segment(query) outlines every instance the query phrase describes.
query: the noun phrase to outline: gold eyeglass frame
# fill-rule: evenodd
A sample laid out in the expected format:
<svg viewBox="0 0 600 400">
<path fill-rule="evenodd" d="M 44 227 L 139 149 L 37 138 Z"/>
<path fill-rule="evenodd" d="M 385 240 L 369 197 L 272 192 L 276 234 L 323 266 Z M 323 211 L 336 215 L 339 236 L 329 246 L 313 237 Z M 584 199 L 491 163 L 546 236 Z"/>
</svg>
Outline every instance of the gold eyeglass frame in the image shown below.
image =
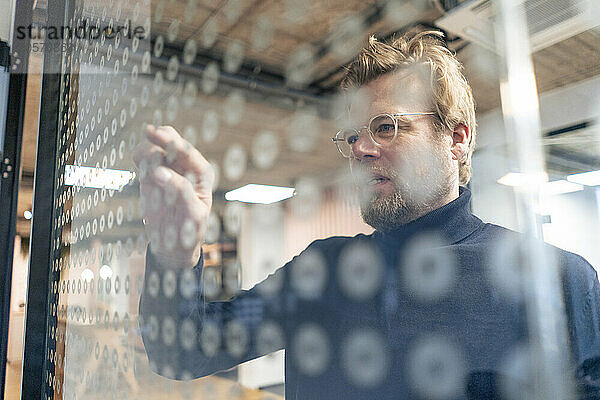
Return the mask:
<svg viewBox="0 0 600 400">
<path fill-rule="evenodd" d="M 406 116 L 429 115 L 435 115 L 435 112 L 412 112 L 410 113 L 400 113 L 390 114 L 384 113 L 375 115 L 369 120 L 368 124 L 363 126 L 358 129 L 357 128 L 347 129 L 342 129 L 337 132 L 335 136 L 331 138 L 341 155 L 345 158 L 351 158 L 353 154 L 346 156 L 343 152 L 338 142 L 345 142 L 347 141 L 339 136 L 345 131 L 351 130 L 355 132 L 357 136 L 360 136 L 360 132 L 365 128 L 368 132 L 370 137 L 374 144 L 378 147 L 384 147 L 392 143 L 396 139 L 398 132 L 398 117 Z M 376 141 L 373 133 L 370 128 L 371 125 L 374 120 L 382 117 L 390 117 L 394 122 L 394 135 L 390 141 L 385 144 L 381 144 Z"/>
</svg>

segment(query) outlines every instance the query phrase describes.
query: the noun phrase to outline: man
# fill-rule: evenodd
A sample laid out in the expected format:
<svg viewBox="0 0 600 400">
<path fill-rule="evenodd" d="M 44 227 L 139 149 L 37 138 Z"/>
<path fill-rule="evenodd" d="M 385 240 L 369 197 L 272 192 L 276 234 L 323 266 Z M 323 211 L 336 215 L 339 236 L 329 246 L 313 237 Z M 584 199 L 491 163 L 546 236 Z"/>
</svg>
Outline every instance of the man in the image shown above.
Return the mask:
<svg viewBox="0 0 600 400">
<path fill-rule="evenodd" d="M 148 127 L 147 140 L 137 150 L 135 161 L 142 166 L 141 192 L 147 200 L 156 189 L 171 192 L 172 206 L 145 215 L 150 241 L 144 290 L 140 303 L 143 341 L 154 371 L 179 380 L 208 375 L 285 347 L 286 399 L 315 399 L 362 398 L 376 399 L 419 398 L 446 399 L 520 397 L 532 380 L 517 366 L 528 348 L 528 333 L 524 295 L 529 288 L 520 286 L 518 248 L 524 236 L 495 225 L 484 223 L 470 212 L 470 192 L 464 186 L 470 179 L 476 125 L 472 93 L 457 61 L 443 43 L 441 32 L 409 33 L 386 44 L 372 38 L 348 69 L 342 85 L 349 92 L 351 122 L 333 138 L 341 154 L 348 158 L 362 198 L 361 213 L 364 221 L 376 229 L 373 234 L 313 241 L 306 250 L 249 291 L 241 291 L 227 301 L 212 301 L 202 290 L 170 289 L 174 282 L 200 282 L 202 267 L 201 243 L 212 203 L 212 173 L 207 161 L 171 127 Z M 600 291 L 595 271 L 582 257 L 547 246 L 548 253 L 560 267 L 563 294 L 569 325 L 569 352 L 578 369 L 579 390 L 589 396 L 597 394 L 595 370 L 600 350 Z M 185 238 L 168 243 L 165 233 L 187 225 Z"/>
</svg>

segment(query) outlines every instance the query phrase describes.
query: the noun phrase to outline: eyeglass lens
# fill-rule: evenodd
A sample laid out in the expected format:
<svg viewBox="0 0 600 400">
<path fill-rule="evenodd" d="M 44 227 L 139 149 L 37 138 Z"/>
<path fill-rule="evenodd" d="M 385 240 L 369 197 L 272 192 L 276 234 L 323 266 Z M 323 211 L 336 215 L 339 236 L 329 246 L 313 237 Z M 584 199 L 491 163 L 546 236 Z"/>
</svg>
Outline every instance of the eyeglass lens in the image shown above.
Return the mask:
<svg viewBox="0 0 600 400">
<path fill-rule="evenodd" d="M 385 145 L 390 143 L 395 136 L 396 125 L 392 116 L 390 115 L 383 114 L 372 119 L 369 125 L 369 131 L 372 138 L 378 145 Z M 350 157 L 353 152 L 353 147 L 359 136 L 359 131 L 356 129 L 347 129 L 339 132 L 338 131 L 336 143 L 340 152 L 346 157 Z"/>
<path fill-rule="evenodd" d="M 343 156 L 348 157 L 352 155 L 353 151 L 352 147 L 358 139 L 358 131 L 354 129 L 348 129 L 340 131 L 337 135 L 337 139 L 336 143 L 340 152 L 341 152 Z"/>
<path fill-rule="evenodd" d="M 369 126 L 369 130 L 375 142 L 381 145 L 388 144 L 394 138 L 395 134 L 395 127 L 396 127 L 394 119 L 389 115 L 381 115 L 372 119 L 372 120 Z"/>
</svg>

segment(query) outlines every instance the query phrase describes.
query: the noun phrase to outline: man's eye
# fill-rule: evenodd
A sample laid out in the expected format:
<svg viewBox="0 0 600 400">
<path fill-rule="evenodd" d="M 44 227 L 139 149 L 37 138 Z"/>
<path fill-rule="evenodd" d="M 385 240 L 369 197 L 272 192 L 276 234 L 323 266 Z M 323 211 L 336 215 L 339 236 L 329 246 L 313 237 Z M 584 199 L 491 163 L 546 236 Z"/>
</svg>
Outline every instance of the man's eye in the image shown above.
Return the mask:
<svg viewBox="0 0 600 400">
<path fill-rule="evenodd" d="M 355 143 L 358 139 L 358 135 L 352 135 L 348 137 L 347 138 L 347 143 L 351 145 Z"/>
<path fill-rule="evenodd" d="M 376 129 L 375 133 L 378 134 L 388 134 L 393 133 L 394 129 L 394 125 L 390 124 L 380 124 Z"/>
</svg>

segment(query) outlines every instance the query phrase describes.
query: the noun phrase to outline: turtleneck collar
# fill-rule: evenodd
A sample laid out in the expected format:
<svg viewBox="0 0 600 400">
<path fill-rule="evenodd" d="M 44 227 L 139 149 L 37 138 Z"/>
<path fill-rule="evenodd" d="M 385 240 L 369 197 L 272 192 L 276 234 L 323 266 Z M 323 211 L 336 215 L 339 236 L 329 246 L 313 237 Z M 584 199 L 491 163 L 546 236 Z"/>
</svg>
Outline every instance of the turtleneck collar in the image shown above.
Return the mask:
<svg viewBox="0 0 600 400">
<path fill-rule="evenodd" d="M 481 220 L 471 213 L 470 208 L 471 191 L 465 187 L 459 186 L 459 196 L 454 200 L 402 226 L 395 230 L 388 232 L 374 231 L 373 237 L 380 240 L 397 242 L 407 238 L 416 233 L 424 231 L 436 231 L 442 234 L 450 244 L 456 243 L 468 236 L 483 224 Z"/>
</svg>

